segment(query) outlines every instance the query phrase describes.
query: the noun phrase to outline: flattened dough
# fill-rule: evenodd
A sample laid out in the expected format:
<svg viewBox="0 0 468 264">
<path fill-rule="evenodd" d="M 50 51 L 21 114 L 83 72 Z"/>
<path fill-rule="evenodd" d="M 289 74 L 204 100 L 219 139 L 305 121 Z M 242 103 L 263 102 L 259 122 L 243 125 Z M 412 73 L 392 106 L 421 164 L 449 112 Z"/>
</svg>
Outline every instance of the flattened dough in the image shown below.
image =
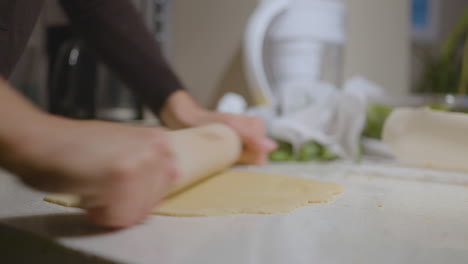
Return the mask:
<svg viewBox="0 0 468 264">
<path fill-rule="evenodd" d="M 431 110 L 427 108 L 414 109 L 408 108 L 400 108 L 393 111 L 385 123 L 382 137 L 384 142 L 398 160 L 403 163 L 419 167 L 424 167 L 468 172 L 468 164 L 466 156 L 468 152 L 468 114 L 464 113 L 456 113 Z"/>
<path fill-rule="evenodd" d="M 180 193 L 165 199 L 160 206 L 153 210 L 154 214 L 177 216 L 210 216 L 246 213 L 253 214 L 271 214 L 288 212 L 311 203 L 330 202 L 334 195 L 342 193 L 343 189 L 341 185 L 335 183 L 321 182 L 313 180 L 282 175 L 235 170 L 229 170 L 214 176 Z M 75 196 L 54 194 L 46 197 L 45 201 L 71 207 L 78 207 L 79 199 Z"/>
</svg>

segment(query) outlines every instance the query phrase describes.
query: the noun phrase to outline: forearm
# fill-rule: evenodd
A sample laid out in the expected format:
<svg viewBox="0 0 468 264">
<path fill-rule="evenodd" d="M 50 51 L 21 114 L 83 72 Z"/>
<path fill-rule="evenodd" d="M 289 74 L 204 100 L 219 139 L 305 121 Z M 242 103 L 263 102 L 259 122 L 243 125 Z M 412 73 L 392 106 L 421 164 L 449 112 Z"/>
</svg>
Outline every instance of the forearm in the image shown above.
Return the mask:
<svg viewBox="0 0 468 264">
<path fill-rule="evenodd" d="M 43 112 L 28 101 L 11 87 L 4 79 L 0 77 L 0 166 L 8 168 L 12 162 L 11 158 L 16 155 L 12 154 L 19 152 L 31 142 L 35 138 L 40 138 L 40 133 L 46 133 L 44 130 L 45 126 L 44 121 L 50 119 L 49 115 Z"/>
<path fill-rule="evenodd" d="M 26 99 L 13 89 L 4 79 L 0 77 L 0 141 L 0 145 L 2 148 L 15 142 L 20 138 L 33 129 L 35 125 L 45 114 L 43 113 Z"/>
<path fill-rule="evenodd" d="M 190 127 L 198 125 L 199 121 L 209 114 L 211 113 L 199 106 L 191 96 L 184 90 L 180 90 L 175 92 L 167 99 L 160 112 L 160 118 L 164 125 L 172 129 L 178 129 Z"/>
<path fill-rule="evenodd" d="M 139 14 L 128 0 L 60 0 L 62 5 L 73 23 L 91 47 L 95 49 L 104 62 L 122 78 L 130 88 L 134 90 L 144 102 L 158 115 L 166 100 L 174 91 L 182 89 L 182 85 L 165 60 L 153 36 L 146 28 Z"/>
</svg>

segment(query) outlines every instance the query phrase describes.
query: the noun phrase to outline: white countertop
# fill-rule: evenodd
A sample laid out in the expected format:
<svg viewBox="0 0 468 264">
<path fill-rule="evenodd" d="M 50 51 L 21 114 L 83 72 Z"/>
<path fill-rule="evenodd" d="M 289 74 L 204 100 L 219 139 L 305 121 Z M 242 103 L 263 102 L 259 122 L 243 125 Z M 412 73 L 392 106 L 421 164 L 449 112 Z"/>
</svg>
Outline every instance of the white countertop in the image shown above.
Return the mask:
<svg viewBox="0 0 468 264">
<path fill-rule="evenodd" d="M 38 234 L 63 246 L 85 254 L 91 254 L 122 263 L 252 263 L 413 263 L 468 263 L 468 188 L 460 185 L 403 180 L 395 178 L 349 173 L 350 165 L 339 163 L 334 163 L 327 165 L 310 164 L 306 165 L 270 165 L 261 170 L 287 173 L 291 175 L 338 182 L 345 186 L 345 193 L 337 197 L 335 201 L 327 204 L 312 204 L 287 214 L 271 215 L 235 215 L 219 217 L 201 217 L 185 218 L 162 216 L 151 216 L 145 223 L 128 229 L 112 232 L 94 229 L 84 223 L 78 209 L 66 208 L 42 201 L 43 193 L 33 191 L 21 185 L 5 173 L 0 173 L 0 222 L 12 226 Z"/>
</svg>

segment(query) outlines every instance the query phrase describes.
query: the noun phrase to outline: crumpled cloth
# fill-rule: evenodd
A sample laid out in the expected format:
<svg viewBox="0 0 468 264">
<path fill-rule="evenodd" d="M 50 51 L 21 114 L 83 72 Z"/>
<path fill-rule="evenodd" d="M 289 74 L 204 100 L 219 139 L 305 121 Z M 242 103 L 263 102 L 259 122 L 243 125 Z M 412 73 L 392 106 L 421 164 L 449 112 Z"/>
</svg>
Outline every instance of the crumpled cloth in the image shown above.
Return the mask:
<svg viewBox="0 0 468 264">
<path fill-rule="evenodd" d="M 356 160 L 360 157 L 361 151 L 360 141 L 366 118 L 366 109 L 368 104 L 372 98 L 381 97 L 383 94 L 382 89 L 377 85 L 361 77 L 355 77 L 346 82 L 342 90 L 339 90 L 331 85 L 327 84 L 318 84 L 319 87 L 315 87 L 309 91 L 321 91 L 320 95 L 316 93 L 313 102 L 306 106 L 302 109 L 282 115 L 268 121 L 268 132 L 274 138 L 285 141 L 290 142 L 297 151 L 304 143 L 313 140 L 321 144 L 326 147 L 332 152 L 342 158 Z M 307 97 L 307 89 L 301 93 L 295 92 L 297 97 Z"/>
<path fill-rule="evenodd" d="M 301 90 L 295 89 L 293 95 L 287 100 L 281 100 L 279 106 L 274 107 L 261 107 L 245 108 L 245 103 L 240 103 L 242 97 L 231 94 L 226 95 L 219 103 L 218 109 L 227 112 L 243 113 L 261 118 L 265 121 L 268 135 L 275 139 L 290 142 L 296 151 L 305 143 L 312 140 L 326 147 L 342 159 L 357 160 L 361 157 L 361 136 L 365 123 L 367 105 L 373 100 L 383 97 L 384 93 L 382 88 L 376 84 L 362 77 L 354 77 L 345 82 L 343 89 L 339 89 L 330 84 L 322 83 Z M 226 107 L 230 104 L 232 106 L 237 105 L 236 109 Z M 288 111 L 278 111 L 278 107 Z M 290 104 L 295 105 L 295 107 L 288 106 Z"/>
</svg>

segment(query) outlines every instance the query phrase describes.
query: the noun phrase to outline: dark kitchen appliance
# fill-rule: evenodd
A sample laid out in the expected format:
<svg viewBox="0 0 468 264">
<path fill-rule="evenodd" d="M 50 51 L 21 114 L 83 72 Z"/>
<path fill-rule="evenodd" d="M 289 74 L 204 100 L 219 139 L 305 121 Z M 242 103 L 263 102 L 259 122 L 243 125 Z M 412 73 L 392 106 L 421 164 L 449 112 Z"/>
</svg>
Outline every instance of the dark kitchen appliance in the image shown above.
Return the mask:
<svg viewBox="0 0 468 264">
<path fill-rule="evenodd" d="M 143 118 L 143 107 L 131 91 L 129 91 L 117 77 L 98 59 L 93 50 L 88 47 L 84 41 L 74 35 L 72 29 L 67 26 L 62 27 L 53 27 L 48 30 L 48 51 L 50 67 L 49 82 L 49 110 L 51 113 L 73 118 L 86 119 L 97 119 L 117 121 L 126 121 L 139 120 Z"/>
</svg>

